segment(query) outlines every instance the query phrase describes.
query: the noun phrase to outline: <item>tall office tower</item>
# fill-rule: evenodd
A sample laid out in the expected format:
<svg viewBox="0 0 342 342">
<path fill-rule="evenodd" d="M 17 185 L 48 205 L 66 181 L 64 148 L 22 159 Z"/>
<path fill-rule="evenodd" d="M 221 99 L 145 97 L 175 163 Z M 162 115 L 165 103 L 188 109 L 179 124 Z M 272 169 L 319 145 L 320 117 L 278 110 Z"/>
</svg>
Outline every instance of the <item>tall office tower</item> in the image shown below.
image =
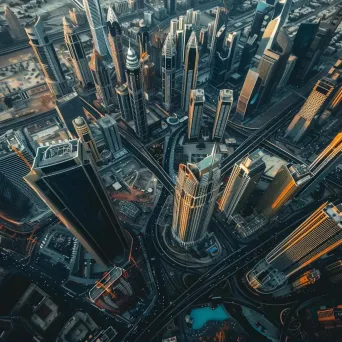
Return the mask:
<svg viewBox="0 0 342 342">
<path fill-rule="evenodd" d="M 162 54 L 162 50 L 167 34 L 162 31 L 157 31 L 152 34 L 152 60 L 155 65 L 155 71 L 157 76 L 161 76 L 162 72 L 161 73 L 162 67 L 161 69 Z"/>
<path fill-rule="evenodd" d="M 170 14 L 174 14 L 176 10 L 176 0 L 164 0 L 164 6 L 167 10 L 167 13 Z"/>
<path fill-rule="evenodd" d="M 137 35 L 138 39 L 140 55 L 140 57 L 141 59 L 144 54 L 149 54 L 150 52 L 150 41 L 148 29 L 146 25 L 144 20 L 143 19 L 139 21 L 139 31 Z"/>
<path fill-rule="evenodd" d="M 201 53 L 203 54 L 207 53 L 208 49 L 208 29 L 204 28 L 202 28 L 200 32 L 200 36 L 199 41 L 201 48 Z"/>
<path fill-rule="evenodd" d="M 232 32 L 228 34 L 227 41 L 227 45 L 229 49 L 229 59 L 227 68 L 227 72 L 231 71 L 233 65 L 234 65 L 237 48 L 239 40 L 240 34 L 236 32 Z"/>
<path fill-rule="evenodd" d="M 23 178 L 34 189 L 61 221 L 72 233 L 99 264 L 110 266 L 127 260 L 129 249 L 125 234 L 114 212 L 113 206 L 100 177 L 93 159 L 85 149 L 80 140 L 71 140 L 71 141 L 55 145 L 38 148 L 31 172 Z"/>
<path fill-rule="evenodd" d="M 261 57 L 264 51 L 268 49 L 272 49 L 277 40 L 277 38 L 279 31 L 282 27 L 287 19 L 291 6 L 292 0 L 279 0 L 275 6 L 272 19 L 267 25 L 260 42 L 257 53 Z"/>
<path fill-rule="evenodd" d="M 304 268 L 342 244 L 342 205 L 335 206 L 333 203 L 324 204 L 319 208 L 292 233 L 268 254 L 265 259 L 258 263 L 252 270 L 247 273 L 247 277 L 249 285 L 260 292 L 268 293 L 277 290 L 281 286 L 285 284 L 288 278 Z"/>
<path fill-rule="evenodd" d="M 113 153 L 118 151 L 122 149 L 122 143 L 117 124 L 116 120 L 112 117 L 108 115 L 105 115 L 105 116 L 97 120 L 97 122 L 101 130 L 104 140 L 107 149 Z"/>
<path fill-rule="evenodd" d="M 319 60 L 321 56 L 330 43 L 338 26 L 342 20 L 342 10 L 338 9 L 329 19 L 329 22 L 320 22 L 311 26 L 302 24 L 297 33 L 294 46 L 298 46 L 299 53 L 294 50 L 294 54 L 299 58 L 291 80 L 294 85 L 303 84 L 309 77 L 312 71 L 312 70 Z M 306 49 L 299 49 L 305 44 Z M 300 40 L 302 40 L 302 44 L 300 44 Z"/>
<path fill-rule="evenodd" d="M 222 156 L 213 154 L 196 164 L 190 163 L 184 164 L 180 164 L 175 190 L 173 216 L 172 233 L 177 242 L 186 248 L 194 245 L 203 239 L 206 235 L 207 231 L 215 205 L 219 190 L 221 173 L 219 163 Z"/>
<path fill-rule="evenodd" d="M 178 17 L 178 30 L 183 30 L 185 22 L 185 17 L 182 15 Z"/>
<path fill-rule="evenodd" d="M 181 68 L 183 64 L 183 49 L 184 31 L 182 30 L 177 30 L 176 33 L 176 68 L 177 70 Z"/>
<path fill-rule="evenodd" d="M 183 39 L 182 56 L 182 62 L 186 61 L 185 60 L 185 56 L 186 48 L 188 41 L 190 38 L 192 31 L 192 24 L 185 24 L 184 26 L 183 35 Z"/>
<path fill-rule="evenodd" d="M 225 38 L 226 34 L 226 27 L 223 25 L 217 33 L 214 45 L 212 47 L 214 50 L 211 61 L 210 70 L 209 81 L 210 85 L 214 86 L 214 87 L 218 88 L 225 82 L 226 76 L 229 60 L 229 49 L 226 43 L 227 43 Z"/>
<path fill-rule="evenodd" d="M 245 117 L 249 115 L 253 112 L 256 107 L 257 102 L 256 104 L 253 100 L 257 95 L 259 91 L 261 80 L 257 71 L 258 70 L 249 69 L 246 78 L 239 96 L 235 114 L 234 117 L 239 121 L 244 121 Z"/>
<path fill-rule="evenodd" d="M 238 69 L 239 72 L 244 72 L 250 64 L 252 60 L 252 59 L 256 53 L 258 45 L 258 37 L 256 34 L 248 38 L 247 42 L 245 44 L 242 52 Z"/>
<path fill-rule="evenodd" d="M 233 99 L 233 91 L 228 89 L 221 89 L 219 93 L 219 99 L 217 107 L 216 115 L 212 134 L 212 139 L 220 141 L 223 138 L 224 134 L 228 121 L 231 108 L 234 100 Z"/>
<path fill-rule="evenodd" d="M 31 215 L 31 211 L 35 206 L 41 209 L 46 209 L 45 205 L 29 186 L 24 182 L 23 178 L 30 170 L 33 159 L 24 144 L 18 132 L 14 132 L 13 130 L 10 130 L 0 136 L 0 218 L 11 221 L 19 222 Z"/>
<path fill-rule="evenodd" d="M 193 12 L 193 8 L 191 8 L 186 11 L 185 19 L 185 23 L 188 24 L 192 24 Z"/>
<path fill-rule="evenodd" d="M 199 57 L 197 41 L 195 32 L 192 32 L 191 36 L 188 42 L 186 49 L 184 69 L 183 77 L 183 81 L 181 101 L 181 107 L 183 111 L 187 113 L 189 106 L 190 94 L 191 90 L 196 88 L 197 83 L 198 63 L 198 59 Z"/>
<path fill-rule="evenodd" d="M 75 31 L 71 22 L 67 17 L 63 17 L 63 21 L 64 37 L 65 43 L 69 52 L 75 74 L 80 84 L 83 88 L 87 87 L 91 87 L 93 84 L 93 79 L 89 67 L 86 55 L 83 46 L 82 42 L 78 35 Z"/>
<path fill-rule="evenodd" d="M 174 95 L 175 83 L 176 61 L 176 50 L 174 46 L 174 41 L 172 35 L 169 33 L 165 41 L 162 53 L 162 80 L 163 102 L 164 106 L 167 111 L 169 111 L 171 107 L 172 103 L 172 98 Z"/>
<path fill-rule="evenodd" d="M 91 32 L 93 40 L 93 44 L 94 48 L 101 56 L 105 56 L 109 54 L 107 36 L 105 29 L 101 7 L 99 0 L 83 0 L 83 4 L 87 17 Z"/>
<path fill-rule="evenodd" d="M 203 115 L 203 110 L 205 98 L 204 91 L 203 89 L 195 89 L 191 90 L 190 97 L 189 109 L 188 114 L 188 139 L 198 139 L 200 135 L 202 119 Z"/>
<path fill-rule="evenodd" d="M 278 88 L 282 88 L 283 87 L 288 83 L 292 73 L 294 69 L 298 58 L 295 55 L 291 54 L 286 64 L 286 66 L 282 77 L 278 85 Z"/>
<path fill-rule="evenodd" d="M 194 25 L 192 26 L 198 27 L 200 26 L 201 12 L 200 10 L 196 10 L 198 11 L 194 11 L 192 17 L 192 22 L 190 22 Z"/>
<path fill-rule="evenodd" d="M 323 108 L 325 104 L 334 91 L 334 85 L 329 78 L 323 78 L 322 80 L 318 80 L 312 91 L 299 112 L 294 118 L 291 122 L 286 131 L 285 136 L 295 142 L 299 141 L 307 131 L 311 124 L 314 118 Z"/>
<path fill-rule="evenodd" d="M 239 164 L 235 164 L 229 179 L 227 183 L 222 197 L 219 203 L 218 209 L 223 212 L 229 221 L 232 219 L 232 215 L 239 213 L 244 209 L 248 199 L 254 190 L 266 168 L 265 162 L 263 160 L 264 153 L 260 150 L 258 150 L 245 157 Z"/>
<path fill-rule="evenodd" d="M 90 152 L 95 162 L 97 162 L 100 160 L 100 156 L 95 140 L 89 127 L 86 121 L 82 116 L 78 117 L 72 121 L 76 132 L 86 150 Z"/>
<path fill-rule="evenodd" d="M 227 15 L 228 17 L 227 10 L 223 7 L 217 7 L 216 10 L 216 15 L 213 27 L 212 37 L 211 44 L 209 60 L 209 64 L 211 65 L 215 52 L 215 48 L 217 36 L 218 31 L 220 30 L 222 26 L 226 24 L 227 20 Z"/>
<path fill-rule="evenodd" d="M 213 35 L 214 24 L 215 22 L 213 21 L 211 22 L 209 22 L 207 26 L 208 30 L 208 42 L 210 45 L 211 46 L 212 39 Z"/>
<path fill-rule="evenodd" d="M 115 105 L 115 96 L 113 80 L 111 76 L 111 71 L 107 64 L 102 57 L 94 48 L 89 66 L 92 74 L 96 89 L 97 98 L 101 101 L 107 112 L 111 112 Z"/>
<path fill-rule="evenodd" d="M 171 19 L 170 24 L 170 31 L 169 31 L 172 36 L 174 37 L 176 36 L 176 32 L 178 29 L 178 22 L 177 18 L 173 18 L 175 19 Z"/>
<path fill-rule="evenodd" d="M 301 192 L 301 194 L 308 194 L 314 191 L 316 186 L 322 182 L 326 176 L 327 176 L 341 163 L 342 153 L 342 133 L 339 133 L 332 141 L 317 157 L 309 166 L 309 171 L 311 172 L 312 176 L 309 183 L 307 184 Z"/>
<path fill-rule="evenodd" d="M 145 100 L 143 78 L 141 69 L 139 61 L 137 56 L 134 50 L 130 46 L 127 53 L 126 66 L 126 76 L 128 84 L 128 90 L 130 97 L 131 107 L 134 121 L 135 129 L 136 133 L 142 141 L 146 141 L 148 134 L 148 129 Z"/>
<path fill-rule="evenodd" d="M 306 182 L 310 180 L 311 175 L 309 170 L 307 166 L 303 165 L 293 164 L 295 165 L 288 164 L 282 166 L 279 170 L 271 183 L 261 198 L 257 207 L 260 212 L 269 218 L 277 214 L 277 213 L 285 204 L 289 200 L 293 198 L 300 189 L 304 186 Z"/>
<path fill-rule="evenodd" d="M 118 102 L 121 113 L 125 121 L 131 121 L 133 118 L 132 110 L 128 88 L 126 84 L 121 84 L 123 85 L 117 85 L 115 89 L 117 94 Z"/>
<path fill-rule="evenodd" d="M 143 60 L 142 68 L 144 83 L 144 91 L 147 98 L 149 100 L 155 95 L 156 83 L 155 67 L 153 62 L 151 62 L 147 55 L 144 61 Z"/>
<path fill-rule="evenodd" d="M 30 41 L 30 44 L 37 58 L 45 77 L 45 79 L 50 91 L 58 98 L 65 95 L 69 93 L 69 87 L 65 78 L 65 76 L 53 45 L 50 41 L 45 31 L 42 19 L 39 17 L 26 24 L 25 29 Z"/>
<path fill-rule="evenodd" d="M 57 99 L 55 108 L 61 121 L 62 121 L 67 128 L 70 133 L 74 138 L 77 137 L 77 133 L 75 129 L 72 121 L 78 117 L 83 117 L 85 120 L 85 114 L 83 106 L 79 96 L 76 92 L 74 92 Z"/>
<path fill-rule="evenodd" d="M 15 39 L 25 39 L 26 37 L 25 29 L 21 26 L 19 21 L 17 17 L 13 11 L 8 7 L 10 6 L 5 6 L 4 16 L 8 24 L 11 33 Z"/>
<path fill-rule="evenodd" d="M 269 13 L 270 13 L 273 8 L 273 6 L 269 4 L 264 1 L 258 1 L 257 7 L 255 11 L 255 13 L 251 27 L 248 38 L 253 37 L 251 36 L 257 35 L 258 39 L 258 41 L 261 37 L 261 32 L 265 18 L 265 16 Z"/>
<path fill-rule="evenodd" d="M 115 70 L 117 83 L 120 85 L 126 82 L 125 70 L 125 66 L 124 51 L 122 41 L 122 30 L 114 11 L 111 6 L 109 6 L 107 16 L 107 25 L 109 30 L 108 37 L 109 44 L 112 58 Z"/>
</svg>

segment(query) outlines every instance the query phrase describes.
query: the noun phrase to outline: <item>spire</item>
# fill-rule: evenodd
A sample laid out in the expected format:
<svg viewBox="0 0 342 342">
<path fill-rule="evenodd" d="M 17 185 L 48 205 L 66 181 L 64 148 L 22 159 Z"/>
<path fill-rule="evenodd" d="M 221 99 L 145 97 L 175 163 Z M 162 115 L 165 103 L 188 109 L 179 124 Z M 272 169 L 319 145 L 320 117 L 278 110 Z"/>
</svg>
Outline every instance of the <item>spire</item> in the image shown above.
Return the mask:
<svg viewBox="0 0 342 342">
<path fill-rule="evenodd" d="M 126 64 L 126 68 L 130 70 L 134 70 L 140 68 L 140 64 L 136 53 L 131 47 L 129 43 L 129 47 L 127 53 Z"/>
<path fill-rule="evenodd" d="M 112 7 L 113 6 L 108 5 L 107 22 L 110 22 L 112 25 L 114 22 L 118 22 L 117 16 L 116 15 Z"/>
</svg>

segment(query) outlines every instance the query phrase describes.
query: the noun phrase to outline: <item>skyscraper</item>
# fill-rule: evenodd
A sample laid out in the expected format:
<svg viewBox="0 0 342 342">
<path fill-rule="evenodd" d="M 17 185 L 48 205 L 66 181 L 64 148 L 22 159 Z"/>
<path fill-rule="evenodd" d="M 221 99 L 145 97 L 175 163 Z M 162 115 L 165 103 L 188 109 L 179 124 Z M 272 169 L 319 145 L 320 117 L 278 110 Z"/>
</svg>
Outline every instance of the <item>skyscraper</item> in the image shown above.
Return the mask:
<svg viewBox="0 0 342 342">
<path fill-rule="evenodd" d="M 87 17 L 91 32 L 93 40 L 93 44 L 94 48 L 101 56 L 105 56 L 109 54 L 107 37 L 105 29 L 101 7 L 99 0 L 83 0 L 83 4 Z"/>
<path fill-rule="evenodd" d="M 178 17 L 178 30 L 183 30 L 185 22 L 185 17 L 182 15 Z"/>
<path fill-rule="evenodd" d="M 288 82 L 294 69 L 298 58 L 295 55 L 291 54 L 286 64 L 286 66 L 282 77 L 278 85 L 278 88 L 281 88 L 285 86 Z"/>
<path fill-rule="evenodd" d="M 287 279 L 294 274 L 342 244 L 342 205 L 335 206 L 333 203 L 325 203 L 319 208 L 292 233 L 267 255 L 265 259 L 258 263 L 252 270 L 247 273 L 247 279 L 251 287 L 260 292 L 266 293 L 273 292 L 281 286 L 285 284 Z"/>
<path fill-rule="evenodd" d="M 231 71 L 233 65 L 234 65 L 236 53 L 240 35 L 238 32 L 232 32 L 228 34 L 227 40 L 227 44 L 229 51 L 229 59 L 227 67 L 227 72 Z"/>
<path fill-rule="evenodd" d="M 256 34 L 248 38 L 247 42 L 245 44 L 242 52 L 238 69 L 239 72 L 244 72 L 250 64 L 252 59 L 254 56 L 257 50 L 258 44 L 258 37 Z"/>
<path fill-rule="evenodd" d="M 124 53 L 122 41 L 122 30 L 114 11 L 111 6 L 109 6 L 107 16 L 107 25 L 109 29 L 108 38 L 112 58 L 115 70 L 117 83 L 120 85 L 126 82 Z"/>
<path fill-rule="evenodd" d="M 97 263 L 108 266 L 127 260 L 129 249 L 125 234 L 114 212 L 113 206 L 103 185 L 99 174 L 92 158 L 86 151 L 80 140 L 72 140 L 68 142 L 50 146 L 46 146 L 38 148 L 31 172 L 24 177 L 26 181 L 48 205 L 55 214 L 61 221 L 73 234 L 93 257 Z"/>
<path fill-rule="evenodd" d="M 144 20 L 143 19 L 139 21 L 139 31 L 137 35 L 138 39 L 140 54 L 140 59 L 143 55 L 144 54 L 149 54 L 150 52 L 150 41 L 148 29 L 146 25 Z"/>
<path fill-rule="evenodd" d="M 75 138 L 77 135 L 75 128 L 73 124 L 73 120 L 80 116 L 85 118 L 85 114 L 83 106 L 79 96 L 76 92 L 74 92 L 60 98 L 56 101 L 56 105 L 55 107 L 57 112 L 60 119 L 68 129 L 71 135 Z"/>
<path fill-rule="evenodd" d="M 97 162 L 100 160 L 100 156 L 96 143 L 88 125 L 86 121 L 83 117 L 80 116 L 73 120 L 73 124 L 76 132 L 82 143 L 85 149 L 90 152 L 95 162 Z"/>
<path fill-rule="evenodd" d="M 220 30 L 222 26 L 226 24 L 227 18 L 227 10 L 223 7 L 217 7 L 216 10 L 216 15 L 213 28 L 211 44 L 209 60 L 209 65 L 213 64 L 212 63 L 212 60 L 215 53 L 215 48 L 217 36 L 218 31 Z"/>
<path fill-rule="evenodd" d="M 135 129 L 136 133 L 142 141 L 145 141 L 148 135 L 148 128 L 146 112 L 146 108 L 144 92 L 144 87 L 142 73 L 139 61 L 137 56 L 134 50 L 130 46 L 127 53 L 126 66 L 126 76 L 128 84 L 128 90 L 130 97 L 131 107 L 134 121 Z"/>
<path fill-rule="evenodd" d="M 205 98 L 204 91 L 203 89 L 195 89 L 191 91 L 190 96 L 190 100 L 188 114 L 188 139 L 198 139 L 200 134 L 203 114 L 203 110 Z"/>
<path fill-rule="evenodd" d="M 329 79 L 325 78 L 317 82 L 312 91 L 299 112 L 296 115 L 287 128 L 285 136 L 292 140 L 292 141 L 297 142 L 303 137 L 307 130 L 310 126 L 314 117 L 322 110 L 324 105 L 332 94 L 334 90 L 334 85 Z"/>
<path fill-rule="evenodd" d="M 266 168 L 265 163 L 262 158 L 264 154 L 261 150 L 257 150 L 246 157 L 238 164 L 235 164 L 229 179 L 227 183 L 222 197 L 219 203 L 219 210 L 225 214 L 229 221 L 231 220 L 233 214 L 241 212 L 244 208 L 248 199 L 254 190 Z"/>
<path fill-rule="evenodd" d="M 161 61 L 162 63 L 162 50 L 167 34 L 162 31 L 157 31 L 152 33 L 152 60 L 155 66 L 155 71 L 157 76 L 161 76 L 162 74 Z"/>
<path fill-rule="evenodd" d="M 185 56 L 186 48 L 188 41 L 190 38 L 192 31 L 192 24 L 186 24 L 184 25 L 183 34 L 183 39 L 182 56 L 182 62 L 186 61 L 185 60 Z"/>
<path fill-rule="evenodd" d="M 119 85 L 115 89 L 117 94 L 118 102 L 121 113 L 125 121 L 131 121 L 133 118 L 132 110 L 128 88 L 126 84 Z"/>
<path fill-rule="evenodd" d="M 155 93 L 156 83 L 155 67 L 153 62 L 150 61 L 150 57 L 147 55 L 145 55 L 144 59 L 141 60 L 143 74 L 144 84 L 144 91 L 147 98 L 149 100 L 153 97 Z"/>
<path fill-rule="evenodd" d="M 259 202 L 257 207 L 260 212 L 268 218 L 275 216 L 280 209 L 291 199 L 295 196 L 300 189 L 309 181 L 311 176 L 309 170 L 307 166 L 303 165 L 293 164 L 295 165 L 288 164 L 281 167 L 275 176 L 273 180 L 261 198 Z"/>
<path fill-rule="evenodd" d="M 207 53 L 208 49 L 208 29 L 206 28 L 202 28 L 200 32 L 200 37 L 199 41 L 201 46 L 201 53 L 203 54 Z"/>
<path fill-rule="evenodd" d="M 21 26 L 19 21 L 17 17 L 13 11 L 8 7 L 10 6 L 5 6 L 4 16 L 8 24 L 10 31 L 11 35 L 16 39 L 24 39 L 26 38 L 26 34 L 24 28 Z"/>
<path fill-rule="evenodd" d="M 171 34 L 168 34 L 163 47 L 162 56 L 162 80 L 163 102 L 164 106 L 167 111 L 169 111 L 171 107 L 172 103 L 172 98 L 174 95 L 175 84 L 176 62 L 176 50 L 174 46 L 174 40 Z"/>
<path fill-rule="evenodd" d="M 112 117 L 108 115 L 105 115 L 104 117 L 97 120 L 97 122 L 100 128 L 104 138 L 105 144 L 108 150 L 114 153 L 122 149 L 122 143 L 117 124 L 116 120 Z"/>
<path fill-rule="evenodd" d="M 236 112 L 234 116 L 238 121 L 243 121 L 246 116 L 247 116 L 256 108 L 257 102 L 253 100 L 256 99 L 261 84 L 261 80 L 257 71 L 258 70 L 249 69 L 238 100 Z"/>
<path fill-rule="evenodd" d="M 174 14 L 176 9 L 176 0 L 164 0 L 164 6 L 167 10 L 167 13 L 170 14 Z"/>
<path fill-rule="evenodd" d="M 186 248 L 194 245 L 206 236 L 208 226 L 210 222 L 218 194 L 220 182 L 220 169 L 219 165 L 221 156 L 213 154 L 196 164 L 190 163 L 184 164 L 180 164 L 175 191 L 174 200 L 172 232 L 174 237 L 179 244 Z"/>
<path fill-rule="evenodd" d="M 258 1 L 257 7 L 255 11 L 255 13 L 249 34 L 248 38 L 253 37 L 251 36 L 257 35 L 258 39 L 262 38 L 261 37 L 261 31 L 265 17 L 268 13 L 270 13 L 273 8 L 273 6 L 269 4 L 264 1 Z"/>
<path fill-rule="evenodd" d="M 176 57 L 176 66 L 177 70 L 181 68 L 183 64 L 183 49 L 184 31 L 182 30 L 177 30 L 176 33 L 176 52 L 177 50 Z"/>
<path fill-rule="evenodd" d="M 176 36 L 176 32 L 178 29 L 178 22 L 177 18 L 173 18 L 172 20 L 171 18 L 170 25 L 170 31 L 169 31 L 172 36 L 174 37 Z"/>
<path fill-rule="evenodd" d="M 18 222 L 30 216 L 32 208 L 36 206 L 41 209 L 47 209 L 44 204 L 40 199 L 24 181 L 23 178 L 30 170 L 33 159 L 27 148 L 25 146 L 18 132 L 10 130 L 0 136 L 0 217 L 6 220 Z"/>
<path fill-rule="evenodd" d="M 230 112 L 233 102 L 233 91 L 228 89 L 221 89 L 219 93 L 219 99 L 217 107 L 216 115 L 213 128 L 212 137 L 213 140 L 219 140 L 219 141 L 223 138 L 224 134 L 228 121 Z"/>
<path fill-rule="evenodd" d="M 103 58 L 98 52 L 98 51 L 94 49 L 91 58 L 89 65 L 93 78 L 96 89 L 97 98 L 101 101 L 107 112 L 111 112 L 115 105 L 115 101 L 116 97 L 113 80 L 111 76 L 111 71 L 107 63 Z"/>
<path fill-rule="evenodd" d="M 50 41 L 45 31 L 43 22 L 40 16 L 39 17 L 26 24 L 25 29 L 30 41 L 30 44 L 37 58 L 45 77 L 45 79 L 50 91 L 58 98 L 69 93 L 69 87 L 65 78 L 65 76 L 53 45 Z"/>
<path fill-rule="evenodd" d="M 93 85 L 93 79 L 89 67 L 86 55 L 83 46 L 82 42 L 78 35 L 75 31 L 71 22 L 67 17 L 63 17 L 63 21 L 64 37 L 65 43 L 69 52 L 75 74 L 82 87 L 88 87 Z"/>
<path fill-rule="evenodd" d="M 198 65 L 198 59 L 199 57 L 197 41 L 195 32 L 192 32 L 191 36 L 188 42 L 186 49 L 184 69 L 183 76 L 183 81 L 181 101 L 181 107 L 184 112 L 188 112 L 189 105 L 190 95 L 191 90 L 196 88 L 197 81 Z"/>
</svg>

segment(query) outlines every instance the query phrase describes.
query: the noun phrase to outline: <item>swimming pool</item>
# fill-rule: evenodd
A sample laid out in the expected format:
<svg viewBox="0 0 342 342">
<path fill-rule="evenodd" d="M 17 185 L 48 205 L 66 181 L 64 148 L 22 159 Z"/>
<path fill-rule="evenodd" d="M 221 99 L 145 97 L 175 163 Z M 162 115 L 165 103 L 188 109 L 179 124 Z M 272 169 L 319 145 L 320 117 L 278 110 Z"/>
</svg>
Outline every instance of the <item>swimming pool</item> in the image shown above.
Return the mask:
<svg viewBox="0 0 342 342">
<path fill-rule="evenodd" d="M 223 306 L 224 305 L 220 305 L 214 310 L 210 307 L 196 308 L 191 310 L 190 317 L 192 320 L 193 318 L 192 329 L 200 329 L 209 321 L 223 321 L 229 318 L 230 317 L 225 310 Z"/>
</svg>

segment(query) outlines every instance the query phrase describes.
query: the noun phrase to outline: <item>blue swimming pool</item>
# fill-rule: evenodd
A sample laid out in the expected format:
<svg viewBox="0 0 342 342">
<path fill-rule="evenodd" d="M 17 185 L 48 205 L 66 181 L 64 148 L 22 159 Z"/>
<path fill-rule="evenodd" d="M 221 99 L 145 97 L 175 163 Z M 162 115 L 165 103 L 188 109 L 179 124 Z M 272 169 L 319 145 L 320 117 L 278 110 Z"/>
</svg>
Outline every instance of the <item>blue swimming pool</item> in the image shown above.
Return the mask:
<svg viewBox="0 0 342 342">
<path fill-rule="evenodd" d="M 192 328 L 193 329 L 201 329 L 208 321 L 212 321 L 216 320 L 219 321 L 223 321 L 229 318 L 230 317 L 225 310 L 223 306 L 224 305 L 220 305 L 214 310 L 209 307 L 197 308 L 192 310 L 190 314 L 190 318 L 193 319 Z"/>
</svg>

